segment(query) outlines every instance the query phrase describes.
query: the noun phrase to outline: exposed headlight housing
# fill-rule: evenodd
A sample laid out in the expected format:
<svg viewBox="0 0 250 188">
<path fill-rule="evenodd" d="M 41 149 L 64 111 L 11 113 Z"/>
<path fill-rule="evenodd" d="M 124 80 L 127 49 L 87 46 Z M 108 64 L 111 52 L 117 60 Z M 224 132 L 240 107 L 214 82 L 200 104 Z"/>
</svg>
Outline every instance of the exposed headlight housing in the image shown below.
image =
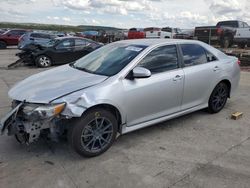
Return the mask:
<svg viewBox="0 0 250 188">
<path fill-rule="evenodd" d="M 26 118 L 29 119 L 37 120 L 40 119 L 40 120 L 44 119 L 48 119 L 56 116 L 60 114 L 64 109 L 66 105 L 66 103 L 63 103 L 59 104 L 53 104 L 47 105 L 29 104 L 25 105 L 22 110 Z"/>
</svg>

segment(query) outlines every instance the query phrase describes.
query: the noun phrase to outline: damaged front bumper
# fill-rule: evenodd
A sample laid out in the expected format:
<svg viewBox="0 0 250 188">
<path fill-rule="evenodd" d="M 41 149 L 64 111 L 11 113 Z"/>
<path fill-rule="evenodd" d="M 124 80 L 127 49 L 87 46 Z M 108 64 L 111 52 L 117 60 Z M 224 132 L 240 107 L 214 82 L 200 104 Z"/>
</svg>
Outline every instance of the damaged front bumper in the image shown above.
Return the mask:
<svg viewBox="0 0 250 188">
<path fill-rule="evenodd" d="M 15 124 L 17 114 L 20 108 L 23 104 L 23 102 L 22 102 L 19 104 L 8 113 L 0 122 L 0 132 L 2 136 L 11 126 L 11 124 L 12 126 L 14 122 Z M 9 131 L 8 134 L 10 134 Z"/>
<path fill-rule="evenodd" d="M 31 106 L 24 103 L 25 102 L 21 102 L 15 105 L 11 111 L 1 120 L 0 127 L 0 133 L 7 135 L 15 135 L 18 141 L 22 143 L 29 143 L 33 142 L 38 139 L 40 135 L 43 130 L 49 130 L 50 136 L 54 138 L 57 136 L 55 136 L 59 131 L 58 127 L 58 123 L 63 118 L 59 116 L 65 105 L 62 107 L 63 104 L 51 105 L 50 106 L 46 105 L 40 106 L 42 105 L 36 105 L 32 104 Z M 27 113 L 27 107 L 29 111 Z"/>
</svg>

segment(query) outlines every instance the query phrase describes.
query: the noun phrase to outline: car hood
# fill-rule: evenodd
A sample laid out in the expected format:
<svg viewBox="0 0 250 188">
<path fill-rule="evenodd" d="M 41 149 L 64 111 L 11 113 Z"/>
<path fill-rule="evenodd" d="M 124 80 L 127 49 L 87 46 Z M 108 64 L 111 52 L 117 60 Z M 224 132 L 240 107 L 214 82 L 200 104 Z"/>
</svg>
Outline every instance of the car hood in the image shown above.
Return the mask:
<svg viewBox="0 0 250 188">
<path fill-rule="evenodd" d="M 48 103 L 56 99 L 68 94 L 97 84 L 102 82 L 108 78 L 107 76 L 104 76 L 92 74 L 79 70 L 75 69 L 68 65 L 64 65 L 59 67 L 33 75 L 18 83 L 9 91 L 9 97 L 15 100 L 21 101 L 25 101 L 31 103 Z"/>
</svg>

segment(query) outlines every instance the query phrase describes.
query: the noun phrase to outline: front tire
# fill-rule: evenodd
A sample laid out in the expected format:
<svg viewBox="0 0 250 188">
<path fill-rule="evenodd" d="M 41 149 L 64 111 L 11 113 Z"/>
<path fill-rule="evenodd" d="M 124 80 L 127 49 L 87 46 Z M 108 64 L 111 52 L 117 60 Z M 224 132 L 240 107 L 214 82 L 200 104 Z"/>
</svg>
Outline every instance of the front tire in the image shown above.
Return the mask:
<svg viewBox="0 0 250 188">
<path fill-rule="evenodd" d="M 76 121 L 74 125 L 68 125 L 71 126 L 68 132 L 68 139 L 69 143 L 78 154 L 85 157 L 94 157 L 99 155 L 103 153 L 110 148 L 116 138 L 118 125 L 116 118 L 112 113 L 106 110 L 100 108 L 96 108 L 89 111 Z"/>
<path fill-rule="evenodd" d="M 35 60 L 37 66 L 40 67 L 44 68 L 49 67 L 52 65 L 52 61 L 51 58 L 47 57 L 49 56 L 43 55 L 39 55 L 41 56 L 38 56 Z"/>
<path fill-rule="evenodd" d="M 208 105 L 208 109 L 210 113 L 217 113 L 223 109 L 227 101 L 228 95 L 229 97 L 229 89 L 227 85 L 225 83 L 221 82 L 215 87 L 209 99 Z"/>
</svg>

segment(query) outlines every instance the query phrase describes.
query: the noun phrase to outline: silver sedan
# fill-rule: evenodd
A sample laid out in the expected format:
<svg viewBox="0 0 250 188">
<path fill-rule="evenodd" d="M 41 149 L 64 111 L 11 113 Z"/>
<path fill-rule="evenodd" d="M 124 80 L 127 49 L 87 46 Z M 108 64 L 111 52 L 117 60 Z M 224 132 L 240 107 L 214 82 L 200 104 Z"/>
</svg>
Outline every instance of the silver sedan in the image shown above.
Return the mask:
<svg viewBox="0 0 250 188">
<path fill-rule="evenodd" d="M 53 140 L 65 132 L 68 134 L 68 141 L 78 154 L 89 157 L 96 156 L 104 152 L 112 145 L 118 134 L 123 134 L 173 118 L 205 108 L 211 113 L 216 113 L 223 109 L 228 98 L 232 96 L 238 85 L 240 77 L 239 62 L 237 58 L 226 55 L 220 51 L 202 42 L 186 40 L 154 39 L 146 40 L 129 40 L 116 42 L 105 46 L 70 64 L 58 67 L 32 76 L 15 85 L 9 92 L 9 97 L 13 99 L 12 110 L 1 121 L 0 130 L 2 134 L 15 135 L 18 141 L 22 143 L 29 143 L 38 139 L 41 133 L 45 133 Z"/>
</svg>

